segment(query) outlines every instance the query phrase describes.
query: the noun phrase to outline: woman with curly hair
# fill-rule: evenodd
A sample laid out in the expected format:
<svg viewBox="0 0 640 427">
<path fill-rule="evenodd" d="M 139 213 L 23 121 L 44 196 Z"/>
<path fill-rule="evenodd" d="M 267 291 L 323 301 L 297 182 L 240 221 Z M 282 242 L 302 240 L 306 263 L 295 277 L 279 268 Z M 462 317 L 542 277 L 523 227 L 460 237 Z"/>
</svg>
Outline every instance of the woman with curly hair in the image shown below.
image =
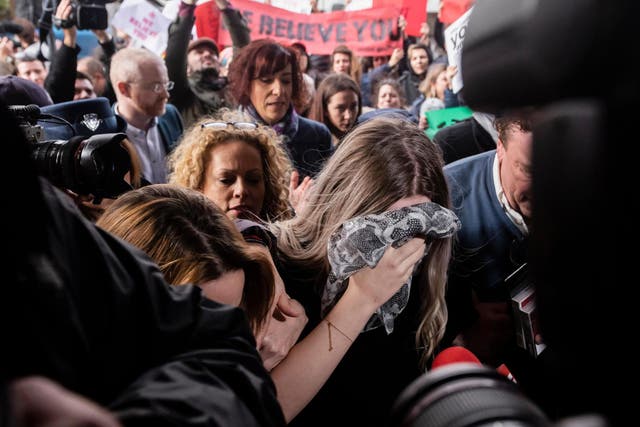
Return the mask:
<svg viewBox="0 0 640 427">
<path fill-rule="evenodd" d="M 291 218 L 293 212 L 289 203 L 289 176 L 292 166 L 275 132 L 271 127 L 243 120 L 240 114 L 229 111 L 221 113 L 220 120 L 209 118 L 201 119 L 184 134 L 179 144 L 169 157 L 170 171 L 169 182 L 200 191 L 212 200 L 231 218 L 245 218 L 258 222 Z"/>
<path fill-rule="evenodd" d="M 303 308 L 286 294 L 282 280 L 267 249 L 274 249 L 274 239 L 262 225 L 267 221 L 286 220 L 293 216 L 293 208 L 301 206 L 295 200 L 289 201 L 289 195 L 301 198 L 311 181 L 307 179 L 290 192 L 287 184 L 297 180 L 296 174 L 276 132 L 268 126 L 249 121 L 239 112 L 224 110 L 219 115 L 219 119 L 205 118 L 195 123 L 185 134 L 169 158 L 171 172 L 169 178 L 170 183 L 197 190 L 214 202 L 227 216 L 235 220 L 235 224 L 248 242 L 256 244 L 269 258 L 276 284 L 275 306 L 271 310 L 276 312 L 263 346 L 259 350 L 268 369 L 278 364 L 295 342 L 307 320 Z"/>
</svg>

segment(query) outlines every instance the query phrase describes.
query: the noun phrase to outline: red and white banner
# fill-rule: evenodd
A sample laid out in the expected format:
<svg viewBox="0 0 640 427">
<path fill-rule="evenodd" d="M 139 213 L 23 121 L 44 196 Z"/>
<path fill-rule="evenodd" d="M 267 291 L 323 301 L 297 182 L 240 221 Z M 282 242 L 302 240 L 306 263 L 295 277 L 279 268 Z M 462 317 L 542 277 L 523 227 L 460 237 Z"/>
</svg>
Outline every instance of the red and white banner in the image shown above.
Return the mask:
<svg viewBox="0 0 640 427">
<path fill-rule="evenodd" d="M 233 7 L 241 12 L 245 17 L 251 30 L 251 39 L 271 38 L 286 45 L 296 42 L 302 42 L 310 54 L 330 54 L 337 45 L 345 44 L 358 56 L 390 55 L 394 48 L 403 46 L 401 39 L 392 41 L 389 34 L 397 32 L 397 19 L 401 11 L 399 7 L 387 6 L 349 12 L 341 11 L 328 13 L 302 14 L 290 12 L 286 10 L 247 0 L 233 0 Z M 207 36 L 216 40 L 220 47 L 232 45 L 228 31 L 223 28 L 215 2 L 207 2 L 196 7 L 196 30 L 198 37 Z"/>
</svg>

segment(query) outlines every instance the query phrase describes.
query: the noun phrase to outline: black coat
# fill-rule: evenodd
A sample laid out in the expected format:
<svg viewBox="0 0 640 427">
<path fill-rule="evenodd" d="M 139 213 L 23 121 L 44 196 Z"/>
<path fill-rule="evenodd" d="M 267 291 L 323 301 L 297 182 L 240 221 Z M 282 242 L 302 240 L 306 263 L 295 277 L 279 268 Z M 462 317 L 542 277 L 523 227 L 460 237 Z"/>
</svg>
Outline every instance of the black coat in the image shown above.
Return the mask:
<svg viewBox="0 0 640 427">
<path fill-rule="evenodd" d="M 14 379 L 31 375 L 44 375 L 67 388 L 111 409 L 125 425 L 244 426 L 284 426 L 284 418 L 275 396 L 275 388 L 256 351 L 254 339 L 243 311 L 202 298 L 198 288 L 189 286 L 172 287 L 165 282 L 159 269 L 144 253 L 103 231 L 83 217 L 69 198 L 43 178 L 37 179 L 27 156 L 29 150 L 4 106 L 0 105 L 0 116 L 6 139 L 5 150 L 21 173 L 6 194 L 16 205 L 7 213 L 4 234 L 13 247 L 10 254 L 3 259 L 4 274 L 0 311 L 2 346 L 0 365 L 0 390 Z M 7 414 L 6 402 L 0 398 L 0 414 Z"/>
</svg>

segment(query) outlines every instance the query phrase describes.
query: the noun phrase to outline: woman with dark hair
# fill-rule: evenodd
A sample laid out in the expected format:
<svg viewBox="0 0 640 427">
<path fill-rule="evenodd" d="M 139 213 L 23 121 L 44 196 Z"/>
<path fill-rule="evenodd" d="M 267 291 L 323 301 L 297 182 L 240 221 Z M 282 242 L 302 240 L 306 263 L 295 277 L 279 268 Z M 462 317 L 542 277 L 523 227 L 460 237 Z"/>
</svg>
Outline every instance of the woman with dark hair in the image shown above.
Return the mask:
<svg viewBox="0 0 640 427">
<path fill-rule="evenodd" d="M 332 144 L 337 145 L 347 132 L 352 128 L 362 111 L 362 101 L 360 89 L 356 82 L 346 74 L 330 74 L 322 81 L 317 90 L 309 114 L 309 118 L 325 124 L 331 132 L 332 136 Z"/>
<path fill-rule="evenodd" d="M 307 73 L 310 69 L 310 58 L 305 46 L 299 42 L 291 43 L 291 47 L 298 53 L 298 61 L 307 93 L 307 97 L 305 103 L 297 109 L 301 115 L 307 117 L 310 107 L 310 105 L 315 95 L 316 86 L 314 78 Z"/>
<path fill-rule="evenodd" d="M 296 107 L 304 104 L 306 92 L 296 53 L 292 48 L 283 46 L 270 39 L 261 39 L 253 41 L 239 51 L 230 66 L 230 91 L 242 110 L 258 123 L 269 125 L 281 136 L 288 154 L 301 177 L 308 176 L 314 177 L 320 170 L 333 151 L 329 129 L 323 124 L 300 116 L 296 111 Z"/>
<path fill-rule="evenodd" d="M 430 50 L 426 45 L 418 43 L 408 46 L 406 58 L 408 69 L 402 73 L 398 80 L 404 90 L 406 101 L 409 105 L 420 96 L 419 86 L 426 76 L 428 68 L 432 61 L 430 55 Z"/>
<path fill-rule="evenodd" d="M 376 85 L 373 92 L 372 103 L 376 109 L 389 108 L 406 108 L 406 103 L 403 89 L 396 79 L 387 77 L 379 81 Z"/>
</svg>

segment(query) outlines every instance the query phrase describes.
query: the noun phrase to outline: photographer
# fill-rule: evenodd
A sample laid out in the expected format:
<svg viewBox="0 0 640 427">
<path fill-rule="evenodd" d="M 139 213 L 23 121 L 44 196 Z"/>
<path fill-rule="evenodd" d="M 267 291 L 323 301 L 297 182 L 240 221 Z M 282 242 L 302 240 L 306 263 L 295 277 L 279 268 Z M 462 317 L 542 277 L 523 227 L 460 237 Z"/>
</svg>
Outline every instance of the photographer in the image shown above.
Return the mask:
<svg viewBox="0 0 640 427">
<path fill-rule="evenodd" d="M 73 0 L 61 0 L 57 7 L 53 21 L 56 26 L 62 28 L 63 34 L 63 42 L 60 48 L 56 49 L 53 55 L 48 75 L 45 81 L 45 86 L 55 103 L 73 100 L 75 92 L 76 72 L 78 65 L 78 55 L 80 48 L 77 44 L 78 7 Z M 92 28 L 91 30 L 96 36 L 100 45 L 109 58 L 115 51 L 115 45 L 112 37 L 105 29 Z"/>
<path fill-rule="evenodd" d="M 0 121 L 5 132 L 4 154 L 14 162 L 15 169 L 2 168 L 2 181 L 11 183 L 4 193 L 14 205 L 7 213 L 5 228 L 11 251 L 1 260 L 5 278 L 0 313 L 0 335 L 3 341 L 0 368 L 0 422 L 4 425 L 17 425 L 15 399 L 11 399 L 16 381 L 37 375 L 46 377 L 72 392 L 109 409 L 123 425 L 186 426 L 284 426 L 284 418 L 275 396 L 275 388 L 263 366 L 244 313 L 238 308 L 219 304 L 203 297 L 196 286 L 172 287 L 163 280 L 159 268 L 146 255 L 86 221 L 68 199 L 44 179 L 38 178 L 29 157 L 29 149 L 12 115 L 0 100 Z M 30 400 L 20 399 L 22 406 L 31 404 L 30 425 L 45 425 L 38 408 L 56 401 L 29 394 Z M 60 405 L 59 410 L 73 416 L 71 411 Z M 61 425 L 75 425 L 67 418 Z"/>
</svg>

